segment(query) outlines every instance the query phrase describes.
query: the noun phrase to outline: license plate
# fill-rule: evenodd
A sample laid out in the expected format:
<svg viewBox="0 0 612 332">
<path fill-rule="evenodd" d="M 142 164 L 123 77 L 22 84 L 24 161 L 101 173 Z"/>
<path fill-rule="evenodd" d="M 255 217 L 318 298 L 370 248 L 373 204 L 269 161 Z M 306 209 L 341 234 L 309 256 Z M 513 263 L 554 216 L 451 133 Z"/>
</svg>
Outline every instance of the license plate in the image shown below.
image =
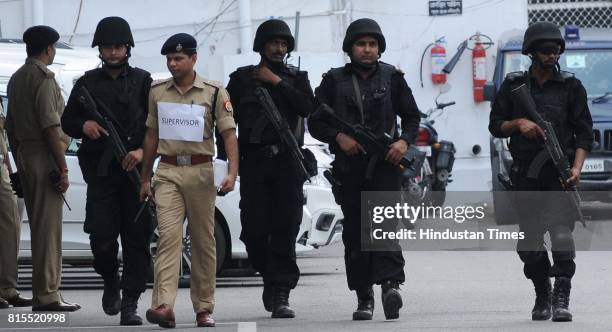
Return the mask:
<svg viewBox="0 0 612 332">
<path fill-rule="evenodd" d="M 425 152 L 427 157 L 430 157 L 432 154 L 431 147 L 429 146 L 417 146 L 418 150 L 422 151 L 420 152 Z"/>
<path fill-rule="evenodd" d="M 586 159 L 584 162 L 582 169 L 582 173 L 604 172 L 605 169 L 604 164 L 604 160 L 596 160 Z"/>
</svg>

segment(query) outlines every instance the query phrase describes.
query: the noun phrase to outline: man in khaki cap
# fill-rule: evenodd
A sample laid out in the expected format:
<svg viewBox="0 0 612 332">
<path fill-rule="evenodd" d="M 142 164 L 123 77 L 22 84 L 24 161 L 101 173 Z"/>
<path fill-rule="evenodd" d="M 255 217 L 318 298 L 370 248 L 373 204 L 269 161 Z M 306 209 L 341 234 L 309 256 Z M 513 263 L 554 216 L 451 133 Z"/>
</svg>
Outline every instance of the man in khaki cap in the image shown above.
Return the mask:
<svg viewBox="0 0 612 332">
<path fill-rule="evenodd" d="M 64 108 L 64 103 L 59 86 L 54 78 L 54 73 L 46 67 L 53 63 L 56 52 L 55 44 L 59 38 L 59 34 L 53 28 L 45 26 L 35 26 L 26 30 L 23 36 L 28 56 L 25 63 L 11 78 L 8 84 L 8 94 L 10 109 L 7 115 L 7 128 L 8 136 L 15 159 L 24 193 L 24 198 L 31 231 L 33 275 L 32 280 L 33 302 L 33 311 L 74 311 L 81 308 L 78 304 L 64 302 L 58 290 L 61 281 L 62 221 L 62 195 L 69 188 L 68 170 L 64 154 L 68 144 L 68 138 L 60 129 L 60 118 Z M 57 176 L 51 179 L 50 172 L 57 172 Z"/>
<path fill-rule="evenodd" d="M 153 160 L 156 153 L 162 156 L 153 181 L 157 208 L 159 237 L 155 262 L 155 279 L 151 307 L 146 314 L 147 321 L 169 329 L 176 326 L 173 310 L 177 293 L 183 220 L 187 217 L 192 241 L 191 282 L 191 297 L 198 327 L 208 327 L 216 325 L 213 318 L 216 265 L 216 256 L 214 232 L 214 214 L 216 193 L 213 176 L 212 156 L 214 152 L 213 134 L 215 125 L 222 135 L 229 162 L 229 172 L 220 185 L 220 191 L 227 192 L 233 190 L 237 174 L 238 162 L 237 141 L 232 107 L 227 93 L 220 83 L 204 80 L 193 70 L 197 59 L 197 44 L 195 39 L 188 34 L 180 33 L 169 38 L 162 47 L 161 53 L 166 56 L 168 68 L 174 78 L 153 83 L 149 96 L 149 112 L 146 124 L 147 128 L 143 145 L 144 154 L 141 179 L 141 199 L 151 196 L 150 182 Z"/>
<path fill-rule="evenodd" d="M 20 238 L 20 220 L 18 210 L 16 197 L 13 192 L 10 182 L 9 175 L 12 171 L 7 149 L 4 131 L 5 115 L 3 111 L 1 99 L 0 102 L 0 234 L 4 234 L 0 243 L 0 309 L 8 308 L 10 304 L 16 307 L 24 307 L 32 305 L 32 299 L 22 297 L 16 289 L 17 285 L 17 264 L 18 246 Z"/>
</svg>

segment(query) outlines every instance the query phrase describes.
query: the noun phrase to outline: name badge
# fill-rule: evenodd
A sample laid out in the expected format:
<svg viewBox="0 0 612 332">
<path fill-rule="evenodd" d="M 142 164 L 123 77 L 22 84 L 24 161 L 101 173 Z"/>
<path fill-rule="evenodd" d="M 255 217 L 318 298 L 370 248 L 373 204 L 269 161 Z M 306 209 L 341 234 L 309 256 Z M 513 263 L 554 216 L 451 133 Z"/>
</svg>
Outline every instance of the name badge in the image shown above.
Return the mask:
<svg viewBox="0 0 612 332">
<path fill-rule="evenodd" d="M 203 138 L 204 132 L 206 107 L 200 105 L 163 102 L 158 102 L 158 116 L 159 138 L 164 139 L 184 141 L 195 142 L 203 142 Z"/>
</svg>

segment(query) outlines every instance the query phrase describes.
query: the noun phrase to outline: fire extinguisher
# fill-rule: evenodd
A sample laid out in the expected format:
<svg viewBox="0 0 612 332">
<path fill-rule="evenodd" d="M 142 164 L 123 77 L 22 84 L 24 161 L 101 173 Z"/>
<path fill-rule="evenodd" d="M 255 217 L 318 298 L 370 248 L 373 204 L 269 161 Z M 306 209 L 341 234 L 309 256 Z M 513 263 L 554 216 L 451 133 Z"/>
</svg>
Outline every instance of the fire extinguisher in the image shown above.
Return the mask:
<svg viewBox="0 0 612 332">
<path fill-rule="evenodd" d="M 431 56 L 431 76 L 433 84 L 437 85 L 446 83 L 447 79 L 447 75 L 442 70 L 446 65 L 446 50 L 443 45 L 444 41 L 444 38 L 439 38 L 441 39 L 436 40 L 435 45 L 432 47 L 430 52 Z"/>
<path fill-rule="evenodd" d="M 475 45 L 472 51 L 472 58 L 473 80 L 473 86 L 474 102 L 484 102 L 484 86 L 486 82 L 486 50 L 482 45 L 480 41 L 479 37 L 477 37 Z"/>
</svg>

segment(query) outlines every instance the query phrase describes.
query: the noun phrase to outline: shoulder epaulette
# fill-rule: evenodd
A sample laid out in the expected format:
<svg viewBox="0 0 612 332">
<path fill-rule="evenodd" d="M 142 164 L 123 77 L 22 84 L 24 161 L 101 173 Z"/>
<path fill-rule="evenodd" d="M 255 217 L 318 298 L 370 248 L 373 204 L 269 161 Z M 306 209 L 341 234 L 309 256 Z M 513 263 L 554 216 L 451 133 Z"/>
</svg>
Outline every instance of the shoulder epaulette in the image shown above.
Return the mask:
<svg viewBox="0 0 612 332">
<path fill-rule="evenodd" d="M 208 80 L 202 80 L 204 84 L 208 85 L 214 88 L 222 88 L 223 86 L 223 84 L 222 83 L 218 81 Z"/>
<path fill-rule="evenodd" d="M 152 88 L 158 86 L 162 84 L 164 84 L 172 80 L 174 78 L 165 78 L 167 79 L 162 79 L 154 80 L 151 85 Z"/>
</svg>

